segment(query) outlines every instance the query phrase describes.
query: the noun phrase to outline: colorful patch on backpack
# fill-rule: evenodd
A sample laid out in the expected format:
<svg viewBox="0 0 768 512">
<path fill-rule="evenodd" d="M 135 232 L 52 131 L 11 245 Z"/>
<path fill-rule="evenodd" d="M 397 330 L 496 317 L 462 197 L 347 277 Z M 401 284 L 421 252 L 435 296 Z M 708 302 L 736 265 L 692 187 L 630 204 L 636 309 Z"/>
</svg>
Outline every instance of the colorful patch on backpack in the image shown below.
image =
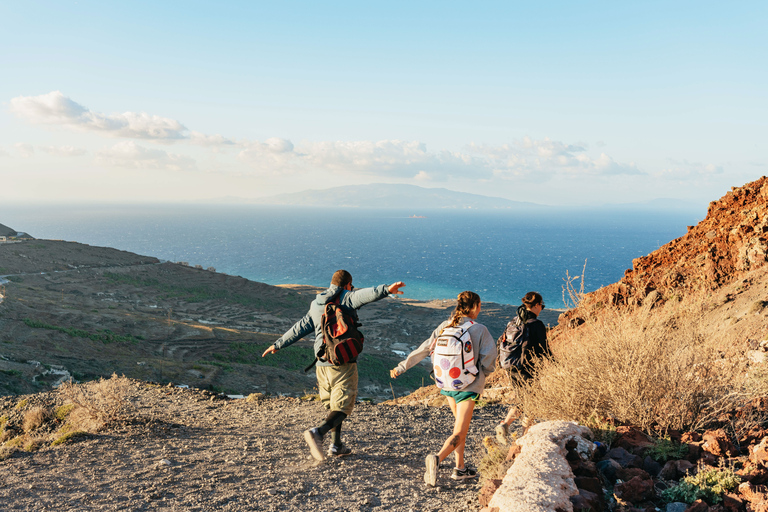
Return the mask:
<svg viewBox="0 0 768 512">
<path fill-rule="evenodd" d="M 452 379 L 456 379 L 461 375 L 461 371 L 458 367 L 454 367 L 449 370 L 448 374 Z"/>
<path fill-rule="evenodd" d="M 442 370 L 439 365 L 434 365 L 434 373 L 436 377 L 441 377 L 442 375 Z"/>
<path fill-rule="evenodd" d="M 440 365 L 444 370 L 448 370 L 450 366 L 450 361 L 447 359 L 444 358 L 440 360 Z"/>
<path fill-rule="evenodd" d="M 464 350 L 466 353 L 470 353 L 472 350 L 472 344 L 469 340 L 465 342 L 464 346 Z"/>
</svg>

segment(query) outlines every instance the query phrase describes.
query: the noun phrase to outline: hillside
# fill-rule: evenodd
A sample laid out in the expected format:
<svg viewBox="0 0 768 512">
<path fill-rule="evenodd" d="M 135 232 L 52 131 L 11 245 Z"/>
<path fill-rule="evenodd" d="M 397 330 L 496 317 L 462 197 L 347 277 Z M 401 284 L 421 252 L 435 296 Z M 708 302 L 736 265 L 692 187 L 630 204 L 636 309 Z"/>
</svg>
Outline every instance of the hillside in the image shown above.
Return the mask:
<svg viewBox="0 0 768 512">
<path fill-rule="evenodd" d="M 742 186 L 735 187 L 721 198 L 710 203 L 707 215 L 698 225 L 689 227 L 685 235 L 668 243 L 646 256 L 635 259 L 620 281 L 582 296 L 578 306 L 563 313 L 548 336 L 555 352 L 568 349 L 569 343 L 579 343 L 579 328 L 586 323 L 594 324 L 604 317 L 618 313 L 627 314 L 638 311 L 650 314 L 665 304 L 697 304 L 696 323 L 704 331 L 721 333 L 723 339 L 734 340 L 742 354 L 757 349 L 760 341 L 768 339 L 768 229 L 768 176 Z M 508 379 L 502 371 L 497 371 L 488 380 L 487 396 L 505 401 L 509 395 Z M 426 387 L 411 395 L 392 401 L 399 404 L 439 401 L 437 391 L 432 387 Z"/>
<path fill-rule="evenodd" d="M 148 381 L 180 384 L 234 394 L 261 392 L 299 396 L 312 391 L 315 384 L 314 372 L 302 372 L 312 360 L 311 342 L 306 340 L 269 358 L 260 358 L 262 351 L 304 314 L 318 290 L 307 286 L 274 286 L 113 249 L 52 240 L 39 240 L 0 245 L 0 276 L 5 281 L 0 314 L 0 394 L 41 392 L 70 375 L 80 381 L 118 374 Z M 368 305 L 359 311 L 368 344 L 361 360 L 361 396 L 381 398 L 392 394 L 388 372 L 401 358 L 394 351 L 402 354 L 417 346 L 452 309 L 451 301 L 427 302 L 390 298 Z M 482 317 L 492 333 L 500 333 L 515 307 L 485 303 Z M 428 380 L 426 370 L 417 369 L 393 384 L 397 395 L 406 394 Z M 550 312 L 549 322 L 555 323 L 556 313 Z"/>
</svg>

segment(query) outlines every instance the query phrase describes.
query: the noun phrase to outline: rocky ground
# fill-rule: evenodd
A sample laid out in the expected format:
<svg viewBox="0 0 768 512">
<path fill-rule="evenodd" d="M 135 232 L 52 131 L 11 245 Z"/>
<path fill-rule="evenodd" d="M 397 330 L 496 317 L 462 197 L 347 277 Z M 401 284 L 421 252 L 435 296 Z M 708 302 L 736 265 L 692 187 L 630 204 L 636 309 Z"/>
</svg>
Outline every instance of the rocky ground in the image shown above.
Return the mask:
<svg viewBox="0 0 768 512">
<path fill-rule="evenodd" d="M 320 423 L 326 414 L 319 402 L 287 397 L 229 400 L 202 391 L 159 386 L 131 381 L 128 397 L 135 409 L 97 434 L 83 440 L 33 452 L 17 452 L 0 463 L 0 501 L 2 510 L 52 511 L 129 510 L 167 510 L 190 511 L 225 510 L 296 511 L 321 510 L 368 511 L 451 511 L 478 510 L 479 480 L 457 482 L 449 479 L 452 456 L 443 466 L 435 489 L 423 483 L 425 454 L 437 451 L 452 429 L 453 419 L 448 406 L 360 404 L 344 424 L 344 440 L 354 449 L 351 455 L 317 464 L 310 456 L 301 432 Z M 467 444 L 467 461 L 477 465 L 485 451 L 480 443 L 506 411 L 501 405 L 478 407 L 472 421 Z M 23 411 L 40 404 L 60 402 L 56 391 L 34 395 L 0 398 L 0 414 L 17 420 Z"/>
</svg>

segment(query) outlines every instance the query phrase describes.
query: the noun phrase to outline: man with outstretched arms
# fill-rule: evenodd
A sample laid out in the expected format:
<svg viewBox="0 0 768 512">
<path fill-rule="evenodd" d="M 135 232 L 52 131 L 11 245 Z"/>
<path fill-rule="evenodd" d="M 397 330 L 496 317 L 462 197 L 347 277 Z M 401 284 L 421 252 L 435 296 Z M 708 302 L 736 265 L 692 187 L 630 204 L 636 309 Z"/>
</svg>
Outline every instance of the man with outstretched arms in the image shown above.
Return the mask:
<svg viewBox="0 0 768 512">
<path fill-rule="evenodd" d="M 328 431 L 332 431 L 332 443 L 328 451 L 328 456 L 339 456 L 351 453 L 350 449 L 341 442 L 341 424 L 352 411 L 358 392 L 358 374 L 356 358 L 345 364 L 334 365 L 323 356 L 324 338 L 322 327 L 322 318 L 327 304 L 336 301 L 357 320 L 357 310 L 364 305 L 391 295 L 404 294 L 400 289 L 406 285 L 402 282 L 396 282 L 390 285 L 385 284 L 370 288 L 356 289 L 352 286 L 352 276 L 345 270 L 339 270 L 334 273 L 329 288 L 318 295 L 311 304 L 308 313 L 263 353 L 264 357 L 288 346 L 314 331 L 315 336 L 314 351 L 318 356 L 316 372 L 320 397 L 324 405 L 330 412 L 323 423 L 319 426 L 305 431 L 304 436 L 313 457 L 318 460 L 324 460 L 324 454 L 322 449 L 323 437 Z"/>
</svg>

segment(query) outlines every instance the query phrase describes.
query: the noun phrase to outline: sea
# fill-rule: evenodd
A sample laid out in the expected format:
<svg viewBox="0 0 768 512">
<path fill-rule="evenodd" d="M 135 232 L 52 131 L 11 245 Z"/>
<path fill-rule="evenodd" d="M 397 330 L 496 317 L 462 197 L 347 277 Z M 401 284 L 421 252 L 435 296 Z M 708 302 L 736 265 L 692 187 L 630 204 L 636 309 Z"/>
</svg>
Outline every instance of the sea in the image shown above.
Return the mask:
<svg viewBox="0 0 768 512">
<path fill-rule="evenodd" d="M 347 269 L 352 275 L 356 288 L 398 281 L 406 282 L 405 297 L 423 300 L 455 298 L 463 289 L 477 292 L 484 301 L 518 305 L 526 291 L 539 291 L 549 308 L 563 308 L 568 296 L 563 294 L 567 276 L 582 276 L 586 293 L 618 281 L 634 260 L 685 234 L 688 226 L 700 222 L 705 211 L 607 208 L 593 209 L 536 208 L 520 211 L 498 210 L 425 210 L 335 209 L 242 205 L 50 205 L 46 206 L 0 205 L 0 223 L 38 238 L 68 240 L 96 246 L 111 247 L 174 262 L 179 261 L 269 284 L 299 284 L 326 287 L 335 269 Z M 572 282 L 578 290 L 582 285 L 578 279 Z"/>
</svg>

